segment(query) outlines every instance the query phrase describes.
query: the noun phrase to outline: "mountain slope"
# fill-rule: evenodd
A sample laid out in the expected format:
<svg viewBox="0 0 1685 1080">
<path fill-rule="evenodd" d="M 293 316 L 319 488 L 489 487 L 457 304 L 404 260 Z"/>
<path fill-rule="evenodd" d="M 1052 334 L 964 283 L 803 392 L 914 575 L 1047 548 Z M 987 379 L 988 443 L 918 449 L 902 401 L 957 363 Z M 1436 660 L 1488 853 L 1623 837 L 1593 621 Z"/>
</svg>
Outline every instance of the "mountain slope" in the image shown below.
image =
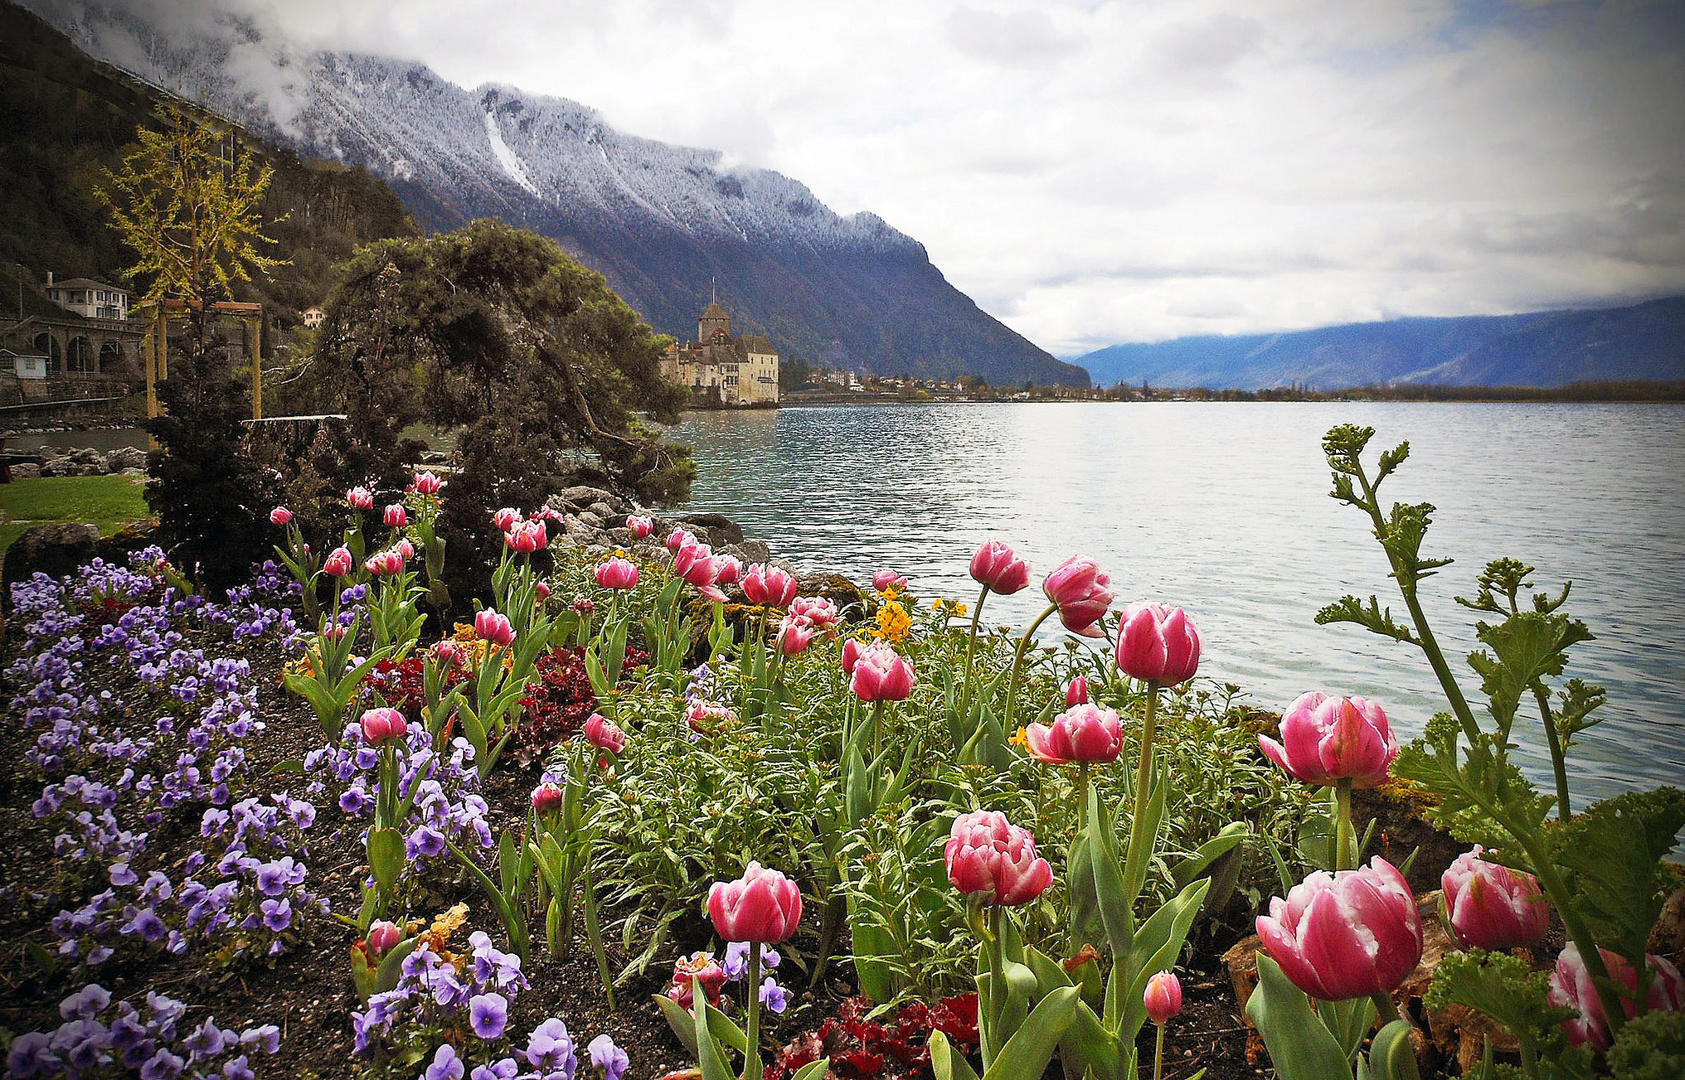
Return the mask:
<svg viewBox="0 0 1685 1080">
<path fill-rule="evenodd" d="M 553 237 L 608 280 L 656 329 L 688 339 L 714 282 L 738 329 L 765 333 L 787 354 L 867 371 L 935 376 L 977 373 L 998 384 L 1024 381 L 1086 385 L 1086 372 L 1056 359 L 989 316 L 943 278 L 921 245 L 868 212 L 839 217 L 796 181 L 767 170 L 726 168 L 718 151 L 678 147 L 619 133 L 586 106 L 495 84 L 464 91 L 419 64 L 373 56 L 299 51 L 266 37 L 250 22 L 229 17 L 193 34 L 161 30 L 118 4 L 73 0 L 31 0 L 30 6 L 61 27 L 83 48 L 309 154 L 366 166 L 389 182 L 426 229 L 446 229 L 476 217 L 495 216 Z"/>
<path fill-rule="evenodd" d="M 1579 381 L 1685 379 L 1685 296 L 1611 309 L 1544 312 L 1515 315 L 1404 319 L 1269 335 L 1183 338 L 1161 343 L 1111 346 L 1076 358 L 1100 385 L 1148 382 L 1157 386 L 1256 389 L 1301 384 L 1319 391 L 1378 384 L 1513 385 L 1553 387 Z"/>
</svg>

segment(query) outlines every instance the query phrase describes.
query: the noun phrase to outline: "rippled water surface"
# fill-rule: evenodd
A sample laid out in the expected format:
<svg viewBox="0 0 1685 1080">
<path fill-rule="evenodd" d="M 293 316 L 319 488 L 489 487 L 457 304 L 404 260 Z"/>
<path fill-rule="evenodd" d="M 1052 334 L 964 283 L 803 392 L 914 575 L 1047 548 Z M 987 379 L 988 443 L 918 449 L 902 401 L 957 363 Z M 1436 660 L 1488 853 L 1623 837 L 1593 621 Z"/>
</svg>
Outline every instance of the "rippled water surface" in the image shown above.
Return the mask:
<svg viewBox="0 0 1685 1080">
<path fill-rule="evenodd" d="M 695 507 L 723 512 L 803 569 L 834 569 L 861 580 L 884 566 L 908 574 L 920 595 L 976 600 L 966 564 L 979 542 L 993 535 L 1011 542 L 1040 575 L 1071 554 L 1091 554 L 1109 571 L 1118 600 L 1161 599 L 1188 608 L 1207 643 L 1201 674 L 1240 685 L 1256 704 L 1277 709 L 1308 689 L 1375 697 L 1411 736 L 1443 702 L 1422 654 L 1351 626 L 1317 627 L 1315 611 L 1345 593 L 1374 594 L 1403 613 L 1364 515 L 1332 500 L 1319 438 L 1332 425 L 1351 421 L 1379 429 L 1370 454 L 1408 438 L 1412 458 L 1383 488 L 1383 501 L 1431 501 L 1439 510 L 1423 552 L 1457 559 L 1422 587 L 1437 634 L 1453 658 L 1473 648 L 1473 619 L 1450 598 L 1473 593 L 1473 578 L 1489 558 L 1510 554 L 1537 567 L 1539 584 L 1575 583 L 1569 607 L 1599 638 L 1579 648 L 1571 672 L 1610 688 L 1606 723 L 1586 735 L 1574 780 L 1576 796 L 1603 797 L 1635 784 L 1685 783 L 1685 505 L 1679 487 L 1685 458 L 1685 408 L 1674 406 L 1364 403 L 1074 403 L 798 408 L 770 412 L 690 414 L 677 436 L 696 446 Z M 1013 597 L 989 599 L 988 622 L 1026 624 L 1044 602 L 1034 586 Z M 1540 737 L 1517 722 L 1522 761 L 1539 778 L 1549 773 Z"/>
</svg>

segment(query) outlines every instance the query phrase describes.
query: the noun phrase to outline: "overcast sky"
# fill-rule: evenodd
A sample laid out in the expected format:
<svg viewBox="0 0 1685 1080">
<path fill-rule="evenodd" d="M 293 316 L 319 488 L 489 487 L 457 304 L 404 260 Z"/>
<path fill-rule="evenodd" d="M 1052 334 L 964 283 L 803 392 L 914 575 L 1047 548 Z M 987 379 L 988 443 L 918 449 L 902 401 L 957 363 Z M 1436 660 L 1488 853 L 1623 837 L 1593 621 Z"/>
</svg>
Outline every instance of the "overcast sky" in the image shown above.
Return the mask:
<svg viewBox="0 0 1685 1080">
<path fill-rule="evenodd" d="M 369 51 L 419 60 L 467 88 L 492 80 L 587 103 L 624 132 L 725 151 L 730 161 L 773 168 L 803 182 L 839 213 L 869 209 L 924 243 L 947 277 L 991 313 L 1057 354 L 1189 334 L 1257 332 L 1410 315 L 1497 313 L 1685 292 L 1685 3 L 1453 3 L 1436 0 L 1120 0 L 1106 3 L 919 0 L 795 3 L 784 0 L 418 0 L 390 4 L 308 0 L 179 0 L 182 8 L 248 10 L 301 45 Z"/>
</svg>

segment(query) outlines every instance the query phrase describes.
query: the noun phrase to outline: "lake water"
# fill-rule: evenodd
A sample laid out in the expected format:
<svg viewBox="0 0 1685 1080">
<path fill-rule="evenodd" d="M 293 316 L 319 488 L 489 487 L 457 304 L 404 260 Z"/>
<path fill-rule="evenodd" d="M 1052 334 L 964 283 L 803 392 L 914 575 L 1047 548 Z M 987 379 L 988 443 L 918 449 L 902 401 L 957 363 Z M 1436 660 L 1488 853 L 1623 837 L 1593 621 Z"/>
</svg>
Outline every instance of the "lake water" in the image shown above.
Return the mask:
<svg viewBox="0 0 1685 1080">
<path fill-rule="evenodd" d="M 1207 645 L 1200 674 L 1239 685 L 1256 705 L 1278 710 L 1306 689 L 1371 697 L 1383 704 L 1403 737 L 1414 736 L 1444 700 L 1421 652 L 1350 625 L 1318 627 L 1312 618 L 1321 606 L 1349 592 L 1404 610 L 1365 514 L 1334 501 L 1319 439 L 1330 426 L 1351 421 L 1378 429 L 1369 455 L 1409 439 L 1412 457 L 1382 488 L 1383 501 L 1429 501 L 1439 507 L 1423 553 L 1457 560 L 1421 587 L 1430 618 L 1454 666 L 1474 645 L 1472 613 L 1453 604 L 1489 559 L 1508 554 L 1537 567 L 1536 584 L 1575 583 L 1567 611 L 1588 623 L 1597 640 L 1578 647 L 1568 673 L 1608 686 L 1607 722 L 1583 736 L 1571 782 L 1577 802 L 1659 782 L 1685 785 L 1685 509 L 1680 484 L 1685 457 L 1685 407 L 1522 404 L 1358 403 L 1050 403 L 804 408 L 765 412 L 689 414 L 675 436 L 696 446 L 695 508 L 723 512 L 803 569 L 834 569 L 862 581 L 881 567 L 907 574 L 921 597 L 977 598 L 966 566 L 977 545 L 991 535 L 1009 541 L 1042 576 L 1071 554 L 1093 555 L 1110 574 L 1119 603 L 1152 598 L 1187 608 Z M 1045 603 L 1035 586 L 1012 597 L 990 597 L 986 621 L 1024 626 Z M 1524 719 L 1517 721 L 1518 759 L 1537 780 L 1549 777 L 1541 735 Z M 1478 679 L 1458 664 L 1466 694 L 1479 701 Z"/>
</svg>

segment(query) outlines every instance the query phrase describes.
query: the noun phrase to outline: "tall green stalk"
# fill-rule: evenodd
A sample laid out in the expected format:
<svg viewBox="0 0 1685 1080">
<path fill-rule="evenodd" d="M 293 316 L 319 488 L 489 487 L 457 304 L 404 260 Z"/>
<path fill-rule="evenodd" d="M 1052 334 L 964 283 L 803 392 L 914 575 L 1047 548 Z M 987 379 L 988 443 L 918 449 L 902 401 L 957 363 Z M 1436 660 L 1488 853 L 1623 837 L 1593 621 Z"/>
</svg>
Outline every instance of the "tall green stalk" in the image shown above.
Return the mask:
<svg viewBox="0 0 1685 1080">
<path fill-rule="evenodd" d="M 1148 803 L 1150 799 L 1154 762 L 1157 714 L 1157 697 L 1160 684 L 1155 680 L 1148 680 L 1147 685 L 1147 698 L 1137 768 L 1130 835 L 1130 852 L 1132 856 L 1139 846 L 1151 839 L 1144 836 Z"/>
<path fill-rule="evenodd" d="M 1036 631 L 1045 620 L 1059 609 L 1057 604 L 1050 604 L 1030 625 L 1018 642 L 1011 671 L 1005 716 L 1005 724 L 1008 731 L 1012 730 L 1016 717 L 1016 707 L 1019 684 L 1024 658 Z"/>
<path fill-rule="evenodd" d="M 973 610 L 963 667 L 963 684 L 960 713 L 962 720 L 969 717 L 971 701 L 973 693 L 973 672 L 974 652 L 980 624 L 980 616 L 983 605 L 991 590 L 989 585 L 984 584 Z"/>
</svg>

